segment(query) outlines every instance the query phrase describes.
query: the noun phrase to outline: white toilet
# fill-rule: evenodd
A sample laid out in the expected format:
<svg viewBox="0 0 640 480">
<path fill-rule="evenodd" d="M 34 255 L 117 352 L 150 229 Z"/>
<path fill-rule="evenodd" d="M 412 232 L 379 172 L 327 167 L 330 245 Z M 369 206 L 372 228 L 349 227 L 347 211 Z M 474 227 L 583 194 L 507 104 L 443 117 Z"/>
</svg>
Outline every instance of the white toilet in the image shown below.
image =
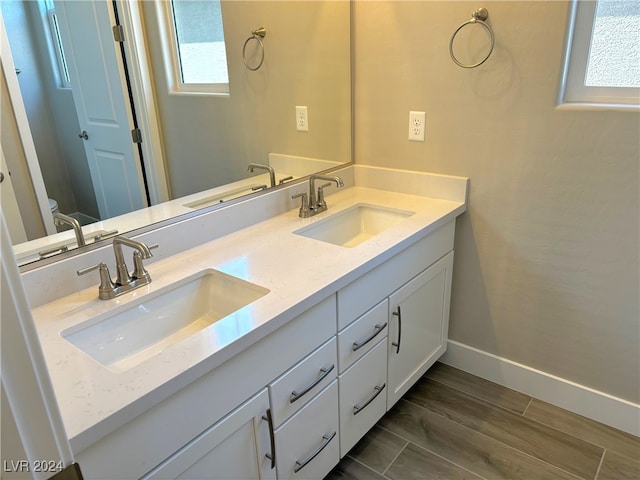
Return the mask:
<svg viewBox="0 0 640 480">
<path fill-rule="evenodd" d="M 57 213 L 59 213 L 59 209 L 57 201 L 53 199 L 49 198 L 48 200 L 52 215 L 54 215 Z"/>
</svg>

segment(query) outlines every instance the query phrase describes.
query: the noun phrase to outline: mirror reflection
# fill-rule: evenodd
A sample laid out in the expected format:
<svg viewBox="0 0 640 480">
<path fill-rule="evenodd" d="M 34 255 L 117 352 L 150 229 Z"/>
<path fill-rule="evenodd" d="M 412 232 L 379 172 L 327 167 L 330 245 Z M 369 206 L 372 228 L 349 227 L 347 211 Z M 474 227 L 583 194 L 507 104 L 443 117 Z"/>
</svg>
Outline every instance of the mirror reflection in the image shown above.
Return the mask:
<svg viewBox="0 0 640 480">
<path fill-rule="evenodd" d="M 2 187 L 4 216 L 11 219 L 10 230 L 19 264 L 24 264 L 121 233 L 240 198 L 351 161 L 350 5 L 348 1 L 243 1 L 185 0 L 130 2 L 89 1 L 3 0 L 1 10 L 17 77 L 8 70 L 7 55 L 3 55 L 3 105 L 13 105 L 13 112 L 3 113 L 2 141 L 4 182 Z M 25 131 L 11 82 L 17 84 L 35 154 L 24 144 Z M 9 186 L 17 209 L 11 218 L 4 203 Z M 116 18 L 124 27 L 111 31 Z M 263 27 L 262 36 L 251 33 Z"/>
</svg>

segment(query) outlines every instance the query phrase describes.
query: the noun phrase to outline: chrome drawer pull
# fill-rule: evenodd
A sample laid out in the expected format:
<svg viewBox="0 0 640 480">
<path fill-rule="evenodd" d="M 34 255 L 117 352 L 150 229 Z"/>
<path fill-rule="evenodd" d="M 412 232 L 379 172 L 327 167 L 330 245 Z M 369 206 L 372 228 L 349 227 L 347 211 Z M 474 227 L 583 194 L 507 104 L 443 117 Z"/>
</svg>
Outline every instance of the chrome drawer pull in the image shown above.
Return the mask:
<svg viewBox="0 0 640 480">
<path fill-rule="evenodd" d="M 401 339 L 402 335 L 401 330 L 402 325 L 401 310 L 400 306 L 398 306 L 396 311 L 392 313 L 393 315 L 398 317 L 398 337 L 397 342 L 392 342 L 392 346 L 396 346 L 396 354 L 399 354 L 400 350 Z"/>
<path fill-rule="evenodd" d="M 320 383 L 323 379 L 327 377 L 331 371 L 336 367 L 333 363 L 330 367 L 324 367 L 320 369 L 321 375 L 314 381 L 300 392 L 292 391 L 289 402 L 293 403 L 298 400 L 307 393 Z"/>
<path fill-rule="evenodd" d="M 381 324 L 376 324 L 374 328 L 375 328 L 374 333 L 362 341 L 356 342 L 353 343 L 353 347 L 352 348 L 354 352 L 358 350 L 374 339 L 387 325 L 387 322 L 383 323 L 385 324 L 379 325 Z"/>
<path fill-rule="evenodd" d="M 375 391 L 371 397 L 361 406 L 358 405 L 354 405 L 353 410 L 353 414 L 356 415 L 366 408 L 384 389 L 386 387 L 386 383 L 383 383 L 382 386 L 377 386 L 377 384 L 374 388 Z"/>
<path fill-rule="evenodd" d="M 276 457 L 275 446 L 275 441 L 273 421 L 271 411 L 271 409 L 266 409 L 266 415 L 261 416 L 263 420 L 267 421 L 269 431 L 270 445 L 270 453 L 265 454 L 265 457 L 271 461 L 271 465 L 270 468 L 273 469 L 275 468 Z"/>
<path fill-rule="evenodd" d="M 309 457 L 304 460 L 300 461 L 296 461 L 295 464 L 294 473 L 298 472 L 303 468 L 317 456 L 321 453 L 323 449 L 327 447 L 327 446 L 336 435 L 336 430 L 331 434 L 327 434 L 323 435 L 323 442 L 318 449 L 311 453 Z"/>
</svg>

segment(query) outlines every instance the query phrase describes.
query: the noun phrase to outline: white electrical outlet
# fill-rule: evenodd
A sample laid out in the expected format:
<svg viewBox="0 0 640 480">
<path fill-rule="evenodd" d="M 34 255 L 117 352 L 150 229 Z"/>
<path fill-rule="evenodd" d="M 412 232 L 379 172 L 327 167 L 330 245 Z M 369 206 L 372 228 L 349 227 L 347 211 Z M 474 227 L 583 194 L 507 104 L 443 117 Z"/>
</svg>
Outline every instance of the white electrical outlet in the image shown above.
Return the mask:
<svg viewBox="0 0 640 480">
<path fill-rule="evenodd" d="M 308 118 L 308 113 L 307 106 L 296 106 L 296 131 L 309 131 Z"/>
<path fill-rule="evenodd" d="M 408 139 L 411 141 L 425 141 L 425 136 L 426 116 L 425 112 L 410 111 L 409 116 L 409 124 Z"/>
</svg>

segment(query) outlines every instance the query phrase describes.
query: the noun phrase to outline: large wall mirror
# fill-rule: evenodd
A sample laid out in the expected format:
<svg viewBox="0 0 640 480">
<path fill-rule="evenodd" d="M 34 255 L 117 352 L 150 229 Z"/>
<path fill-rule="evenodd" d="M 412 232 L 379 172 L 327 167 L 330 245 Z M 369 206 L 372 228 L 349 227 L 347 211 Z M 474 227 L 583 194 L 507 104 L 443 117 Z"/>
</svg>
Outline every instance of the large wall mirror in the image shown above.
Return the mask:
<svg viewBox="0 0 640 480">
<path fill-rule="evenodd" d="M 349 1 L 301 1 L 177 0 L 113 1 L 2 0 L 0 7 L 11 54 L 2 53 L 2 131 L 3 213 L 9 225 L 18 263 L 27 268 L 81 251 L 70 218 L 81 226 L 87 246 L 120 234 L 224 204 L 351 161 L 351 6 Z M 7 70 L 9 56 L 14 71 Z M 113 30 L 116 21 L 124 27 Z"/>
</svg>

